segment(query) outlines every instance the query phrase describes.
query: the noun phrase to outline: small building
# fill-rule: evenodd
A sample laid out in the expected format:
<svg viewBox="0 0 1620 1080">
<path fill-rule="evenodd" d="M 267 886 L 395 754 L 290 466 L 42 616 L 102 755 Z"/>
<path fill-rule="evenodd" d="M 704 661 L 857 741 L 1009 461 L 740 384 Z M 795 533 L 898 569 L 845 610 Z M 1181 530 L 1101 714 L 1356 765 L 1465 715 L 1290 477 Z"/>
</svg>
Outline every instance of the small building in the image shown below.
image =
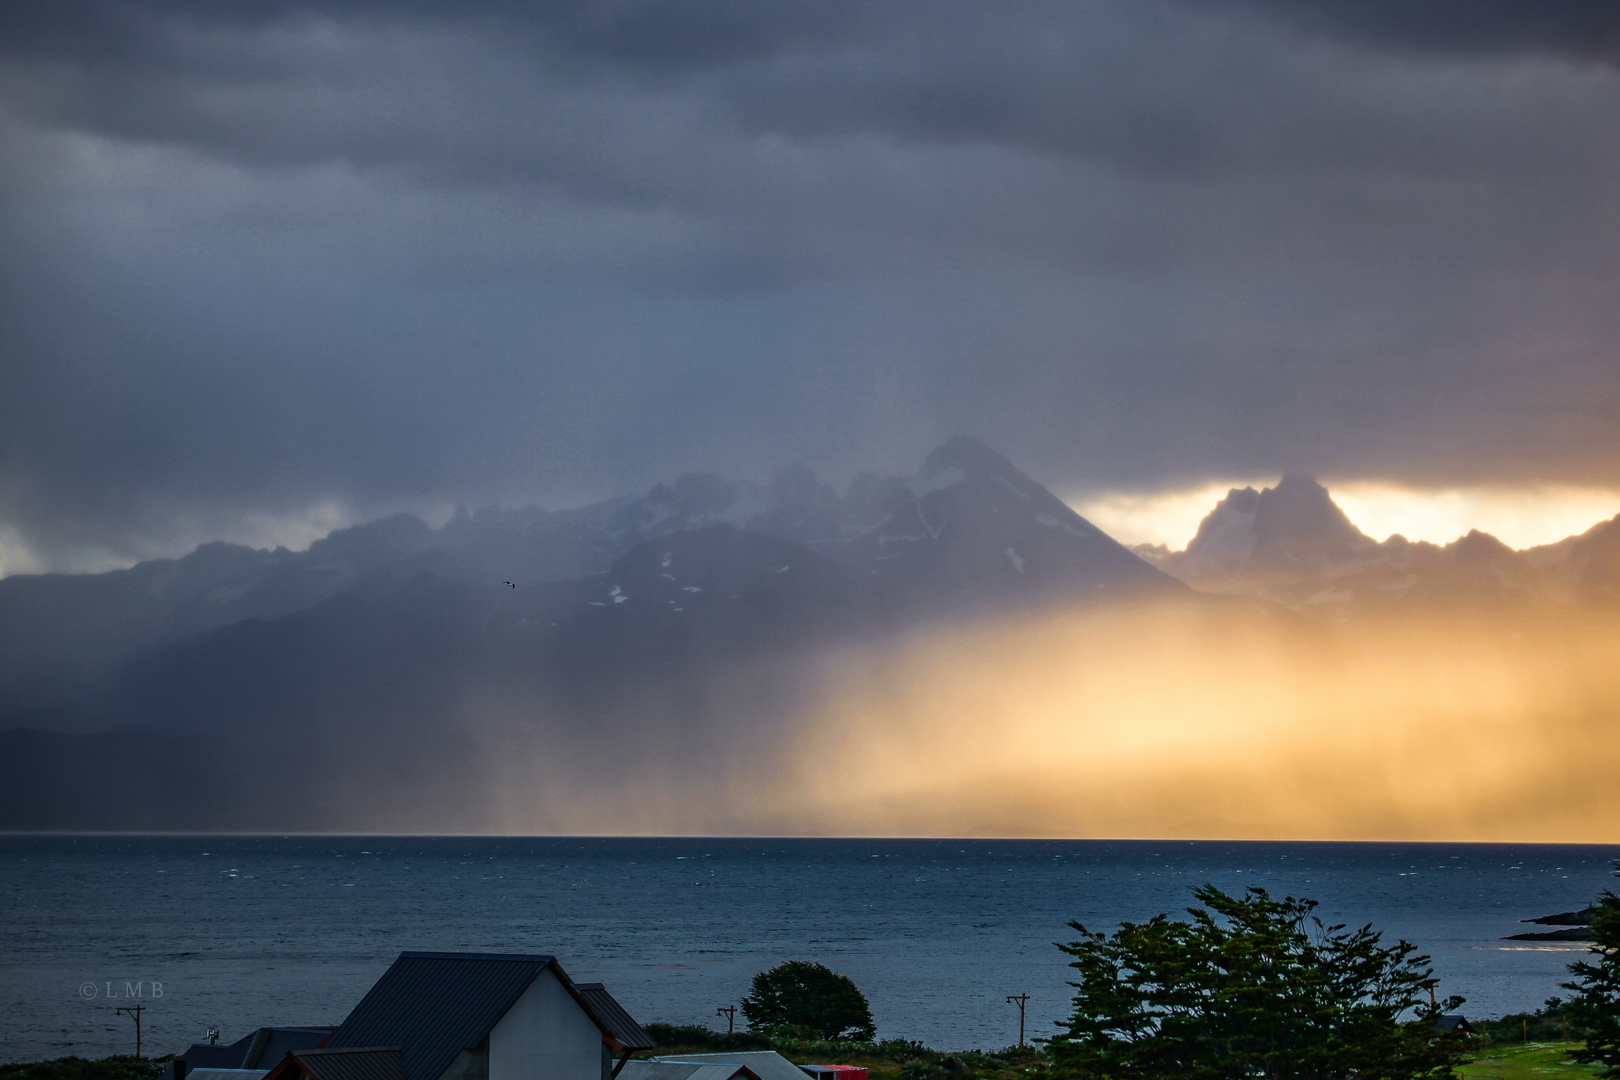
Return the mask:
<svg viewBox="0 0 1620 1080">
<path fill-rule="evenodd" d="M 655 1062 L 688 1064 L 742 1066 L 758 1080 L 805 1080 L 805 1074 L 800 1068 L 775 1051 L 741 1051 L 739 1052 L 662 1056 L 652 1058 Z"/>
<path fill-rule="evenodd" d="M 756 1074 L 743 1065 L 724 1063 L 713 1063 L 705 1064 L 657 1060 L 632 1060 L 624 1064 L 618 1074 L 618 1080 L 759 1080 Z"/>
<path fill-rule="evenodd" d="M 632 1052 L 639 1050 L 652 1049 L 657 1043 L 607 991 L 603 983 L 597 982 L 576 984 L 582 998 L 593 1014 L 613 1031 L 614 1037 L 622 1048 L 620 1059 L 611 1072 L 612 1077 L 619 1078 Z"/>
<path fill-rule="evenodd" d="M 403 952 L 320 1049 L 379 1053 L 398 1048 L 402 1080 L 612 1080 L 617 1055 L 623 1063 L 633 1050 L 653 1047 L 654 1042 L 598 983 L 588 993 L 570 978 L 551 955 Z M 319 1070 L 341 1067 L 336 1059 L 313 1059 L 307 1053 L 294 1060 L 315 1061 L 301 1075 L 320 1080 Z M 378 1080 L 382 1077 L 334 1077 L 330 1080 Z M 280 1080 L 298 1080 L 290 1074 Z"/>
<path fill-rule="evenodd" d="M 1448 1034 L 1471 1035 L 1475 1034 L 1474 1030 L 1462 1014 L 1449 1014 L 1440 1016 L 1435 1022 L 1435 1029 Z"/>
<path fill-rule="evenodd" d="M 230 1044 L 196 1043 L 175 1057 L 182 1064 L 188 1080 L 254 1080 L 268 1071 L 289 1051 L 316 1047 L 336 1030 L 328 1025 L 301 1027 L 262 1027 Z M 160 1076 L 158 1080 L 175 1080 L 175 1067 L 172 1063 Z"/>
<path fill-rule="evenodd" d="M 179 1080 L 262 1080 L 267 1071 L 259 1069 L 221 1069 L 204 1068 L 184 1071 Z M 180 1069 L 185 1069 L 182 1062 Z M 174 1075 L 170 1072 L 163 1075 Z"/>
<path fill-rule="evenodd" d="M 399 1046 L 325 1048 L 291 1051 L 266 1075 L 265 1080 L 403 1080 L 402 1053 Z"/>
<path fill-rule="evenodd" d="M 868 1080 L 868 1070 L 864 1067 L 848 1065 L 802 1065 L 798 1067 L 813 1080 Z"/>
</svg>

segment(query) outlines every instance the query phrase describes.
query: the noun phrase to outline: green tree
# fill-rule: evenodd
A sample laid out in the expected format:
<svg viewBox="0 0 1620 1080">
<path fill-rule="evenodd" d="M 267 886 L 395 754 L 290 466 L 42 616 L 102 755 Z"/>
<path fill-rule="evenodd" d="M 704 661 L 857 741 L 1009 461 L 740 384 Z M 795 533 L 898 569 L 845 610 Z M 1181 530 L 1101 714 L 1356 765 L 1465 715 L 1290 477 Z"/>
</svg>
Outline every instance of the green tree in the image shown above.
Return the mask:
<svg viewBox="0 0 1620 1080">
<path fill-rule="evenodd" d="M 1591 928 L 1593 943 L 1590 951 L 1598 957 L 1596 964 L 1583 961 L 1568 965 L 1576 980 L 1562 985 L 1575 993 L 1564 1009 L 1572 1023 L 1585 1032 L 1585 1046 L 1570 1053 L 1575 1061 L 1608 1066 L 1599 1076 L 1609 1079 L 1620 1078 L 1620 897 L 1605 889 L 1595 903 Z"/>
<path fill-rule="evenodd" d="M 1111 936 L 1071 923 L 1082 939 L 1060 946 L 1079 974 L 1073 1014 L 1051 1046 L 1054 1075 L 1085 1080 L 1295 1080 L 1449 1078 L 1462 1049 L 1460 1038 L 1440 1033 L 1435 1022 L 1442 1011 L 1460 1006 L 1462 998 L 1431 1001 L 1438 983 L 1423 957 L 1405 940 L 1386 948 L 1370 926 L 1348 932 L 1342 925 L 1326 926 L 1313 916 L 1315 900 L 1275 899 L 1256 887 L 1237 899 L 1207 884 L 1193 892 L 1203 906 L 1187 909 L 1192 921 L 1173 920 L 1162 914 L 1143 924 L 1125 923 Z"/>
<path fill-rule="evenodd" d="M 753 977 L 750 993 L 740 1003 L 750 1029 L 770 1033 L 784 1033 L 793 1028 L 805 1029 L 820 1038 L 870 1041 L 874 1036 L 874 1026 L 867 1000 L 851 980 L 817 963 L 792 960 Z"/>
</svg>

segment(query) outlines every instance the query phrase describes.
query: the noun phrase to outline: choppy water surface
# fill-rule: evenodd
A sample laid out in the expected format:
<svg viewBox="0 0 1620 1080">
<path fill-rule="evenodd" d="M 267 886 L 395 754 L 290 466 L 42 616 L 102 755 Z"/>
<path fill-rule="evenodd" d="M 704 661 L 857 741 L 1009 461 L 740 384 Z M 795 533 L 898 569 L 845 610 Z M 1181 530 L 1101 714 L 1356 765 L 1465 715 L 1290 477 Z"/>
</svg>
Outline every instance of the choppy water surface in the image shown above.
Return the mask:
<svg viewBox="0 0 1620 1080">
<path fill-rule="evenodd" d="M 737 1002 L 754 973 L 785 959 L 818 960 L 854 978 L 870 999 L 881 1037 L 904 1036 L 945 1048 L 1005 1046 L 1017 1039 L 1017 1014 L 1005 996 L 1028 991 L 1031 1034 L 1044 1034 L 1067 1009 L 1066 958 L 1053 947 L 1072 918 L 1096 929 L 1186 906 L 1190 888 L 1207 880 L 1230 892 L 1251 884 L 1320 900 L 1327 921 L 1374 925 L 1431 953 L 1445 992 L 1466 994 L 1470 1015 L 1493 1015 L 1535 1007 L 1554 992 L 1582 945 L 1503 942 L 1526 918 L 1582 906 L 1607 884 L 1620 846 L 944 840 L 551 839 L 164 837 L 0 837 L 0 968 L 5 984 L 0 1060 L 129 1052 L 134 1025 L 113 1011 L 140 990 L 147 1053 L 175 1052 L 214 1026 L 230 1040 L 259 1025 L 337 1023 L 401 949 L 551 952 L 576 980 L 602 980 L 638 1019 L 714 1023 L 716 1006 Z"/>
</svg>

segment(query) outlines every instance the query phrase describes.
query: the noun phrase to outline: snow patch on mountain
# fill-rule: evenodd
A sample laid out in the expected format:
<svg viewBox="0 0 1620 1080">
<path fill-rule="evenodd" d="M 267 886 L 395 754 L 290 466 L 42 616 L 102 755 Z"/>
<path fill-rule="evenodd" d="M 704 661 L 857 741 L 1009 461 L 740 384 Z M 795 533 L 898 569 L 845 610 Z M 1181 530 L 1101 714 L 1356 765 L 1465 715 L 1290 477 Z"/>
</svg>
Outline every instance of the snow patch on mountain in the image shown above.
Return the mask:
<svg viewBox="0 0 1620 1080">
<path fill-rule="evenodd" d="M 955 467 L 945 467 L 930 473 L 926 472 L 907 482 L 907 488 L 914 499 L 920 499 L 935 491 L 944 490 L 955 486 L 965 481 L 967 477 L 965 470 Z"/>
</svg>

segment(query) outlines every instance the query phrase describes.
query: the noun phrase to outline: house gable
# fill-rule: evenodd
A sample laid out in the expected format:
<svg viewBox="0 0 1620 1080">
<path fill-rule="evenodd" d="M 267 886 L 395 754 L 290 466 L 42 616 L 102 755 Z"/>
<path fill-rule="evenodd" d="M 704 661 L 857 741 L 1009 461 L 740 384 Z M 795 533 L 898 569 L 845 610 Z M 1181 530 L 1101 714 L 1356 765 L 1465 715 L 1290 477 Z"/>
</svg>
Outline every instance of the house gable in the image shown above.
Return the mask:
<svg viewBox="0 0 1620 1080">
<path fill-rule="evenodd" d="M 603 1031 L 551 968 L 540 972 L 489 1033 L 488 1052 L 488 1080 L 603 1080 Z"/>
<path fill-rule="evenodd" d="M 405 952 L 398 957 L 325 1045 L 331 1048 L 398 1044 L 403 1050 L 403 1080 L 437 1080 L 452 1072 L 462 1080 L 484 1080 L 467 1073 L 478 1071 L 480 1043 L 540 973 L 555 964 L 551 956 Z"/>
<path fill-rule="evenodd" d="M 402 1080 L 611 1080 L 612 1053 L 651 1040 L 599 985 L 590 999 L 548 955 L 404 952 L 395 961 L 325 1044 L 329 1049 L 390 1045 L 402 1047 Z"/>
</svg>

